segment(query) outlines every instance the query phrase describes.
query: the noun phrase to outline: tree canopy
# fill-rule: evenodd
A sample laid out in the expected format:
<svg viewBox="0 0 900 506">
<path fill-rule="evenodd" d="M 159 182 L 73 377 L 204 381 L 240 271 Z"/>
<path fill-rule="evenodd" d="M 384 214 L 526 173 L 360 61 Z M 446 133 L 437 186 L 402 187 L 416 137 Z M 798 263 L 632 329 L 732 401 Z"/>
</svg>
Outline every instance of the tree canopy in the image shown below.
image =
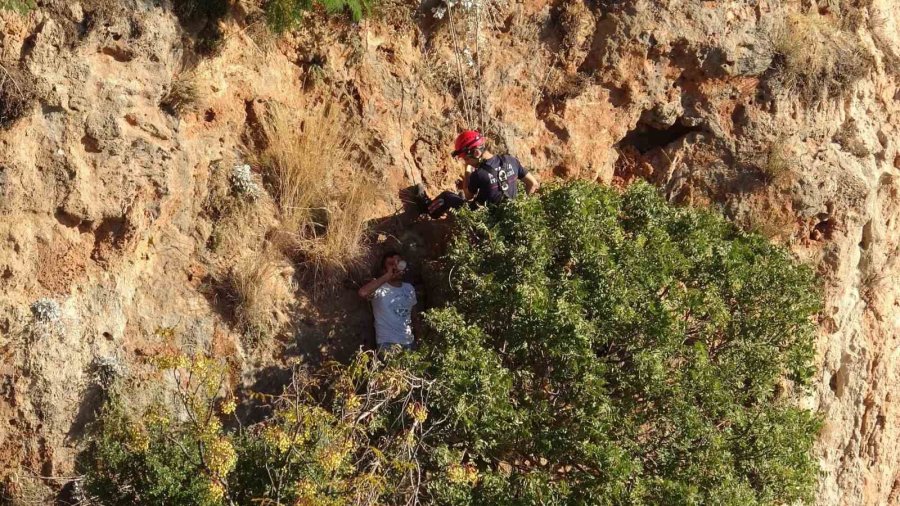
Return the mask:
<svg viewBox="0 0 900 506">
<path fill-rule="evenodd" d="M 797 399 L 812 377 L 814 322 L 820 303 L 811 269 L 796 262 L 788 252 L 758 236 L 740 231 L 713 212 L 669 206 L 649 184 L 635 183 L 623 193 L 588 182 L 570 182 L 492 209 L 460 212 L 444 266 L 452 281 L 450 303 L 426 312 L 427 331 L 419 351 L 390 356 L 381 364 L 366 352 L 347 365 L 333 364 L 322 370 L 297 369 L 285 395 L 268 403 L 274 408 L 266 419 L 249 427 L 228 428 L 215 419 L 234 413 L 233 403 L 210 378 L 225 377 L 206 358 L 170 360 L 166 368 L 203 384 L 201 400 L 182 393 L 179 404 L 190 416 L 159 415 L 160 408 L 128 416 L 111 406 L 97 425 L 92 445 L 82 461 L 88 490 L 106 504 L 126 504 L 147 496 L 171 504 L 190 504 L 190 496 L 204 498 L 204 504 L 405 504 L 413 495 L 424 505 L 766 505 L 812 501 L 817 468 L 810 452 L 820 423 L 812 411 L 798 407 Z"/>
</svg>

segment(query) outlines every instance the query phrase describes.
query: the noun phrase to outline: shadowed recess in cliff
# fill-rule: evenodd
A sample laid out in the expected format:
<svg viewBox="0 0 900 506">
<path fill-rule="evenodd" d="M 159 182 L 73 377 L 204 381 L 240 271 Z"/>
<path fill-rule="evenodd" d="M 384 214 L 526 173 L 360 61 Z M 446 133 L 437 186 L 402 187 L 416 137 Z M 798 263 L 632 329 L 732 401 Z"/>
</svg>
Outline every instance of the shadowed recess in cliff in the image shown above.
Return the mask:
<svg viewBox="0 0 900 506">
<path fill-rule="evenodd" d="M 701 132 L 703 128 L 684 125 L 680 118 L 669 127 L 661 128 L 643 121 L 638 122 L 635 128 L 629 131 L 622 140 L 618 142 L 618 147 L 622 149 L 629 147 L 636 149 L 639 153 L 644 154 L 648 153 L 658 148 L 663 148 L 694 132 Z"/>
</svg>

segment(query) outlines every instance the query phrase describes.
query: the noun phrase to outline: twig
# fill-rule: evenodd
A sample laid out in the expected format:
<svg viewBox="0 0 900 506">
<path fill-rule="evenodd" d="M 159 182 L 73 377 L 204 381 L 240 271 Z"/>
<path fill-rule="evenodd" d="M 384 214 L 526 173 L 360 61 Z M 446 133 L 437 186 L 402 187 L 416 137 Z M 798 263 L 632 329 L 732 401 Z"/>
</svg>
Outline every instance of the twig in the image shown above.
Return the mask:
<svg viewBox="0 0 900 506">
<path fill-rule="evenodd" d="M 16 80 L 4 66 L 0 63 L 0 70 L 3 70 L 7 77 L 12 83 L 16 88 L 20 96 L 25 96 L 23 91 Z"/>
</svg>

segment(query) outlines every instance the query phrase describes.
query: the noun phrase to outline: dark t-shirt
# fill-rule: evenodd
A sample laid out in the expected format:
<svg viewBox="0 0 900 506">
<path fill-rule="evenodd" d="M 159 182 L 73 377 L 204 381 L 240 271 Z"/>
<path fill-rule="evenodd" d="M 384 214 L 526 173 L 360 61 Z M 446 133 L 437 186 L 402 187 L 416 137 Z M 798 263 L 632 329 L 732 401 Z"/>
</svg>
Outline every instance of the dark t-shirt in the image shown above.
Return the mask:
<svg viewBox="0 0 900 506">
<path fill-rule="evenodd" d="M 482 205 L 486 203 L 497 204 L 505 198 L 516 198 L 517 188 L 516 180 L 525 178 L 527 172 L 517 159 L 510 155 L 496 155 L 482 163 L 469 177 L 469 191 L 475 195 L 474 199 L 476 203 Z"/>
</svg>

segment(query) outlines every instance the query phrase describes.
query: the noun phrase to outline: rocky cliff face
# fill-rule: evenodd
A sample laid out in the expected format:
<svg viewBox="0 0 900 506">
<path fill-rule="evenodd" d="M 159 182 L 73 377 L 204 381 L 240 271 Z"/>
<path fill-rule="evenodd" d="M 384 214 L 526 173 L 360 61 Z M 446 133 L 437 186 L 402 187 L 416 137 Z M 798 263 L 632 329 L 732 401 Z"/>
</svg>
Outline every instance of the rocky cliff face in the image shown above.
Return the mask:
<svg viewBox="0 0 900 506">
<path fill-rule="evenodd" d="M 834 0 L 709 2 L 700 0 L 498 1 L 456 5 L 383 3 L 374 17 L 358 25 L 311 15 L 300 32 L 278 38 L 265 34 L 251 1 L 239 1 L 218 25 L 224 35 L 211 56 L 197 56 L 195 39 L 203 24 L 179 22 L 168 3 L 137 0 L 68 2 L 48 0 L 26 15 L 0 11 L 0 76 L 34 90 L 23 117 L 0 131 L 0 466 L 10 476 L 17 467 L 55 479 L 72 476 L 79 440 L 102 394 L 96 378 L 108 366 L 137 378 L 152 374 L 141 364 L 166 342 L 160 329 L 175 329 L 179 345 L 212 348 L 237 363 L 244 382 L 263 381 L 267 365 L 317 346 L 336 352 L 356 347 L 369 330 L 366 308 L 344 287 L 325 303 L 310 298 L 302 286 L 291 294 L 280 339 L 262 350 L 246 348 L 214 286 L 245 252 L 261 248 L 266 221 L 224 251 L 209 246 L 219 224 L 210 203 L 259 133 L 259 117 L 275 103 L 298 109 L 323 101 L 339 103 L 362 128 L 353 145 L 354 169 L 379 180 L 386 192 L 370 209 L 374 234 L 392 235 L 407 245 L 428 244 L 397 212 L 402 206 L 398 191 L 422 180 L 431 191 L 450 188 L 461 170 L 446 155 L 455 133 L 468 125 L 486 129 L 498 150 L 514 153 L 544 178 L 589 178 L 620 185 L 638 176 L 656 182 L 673 201 L 718 207 L 740 224 L 766 233 L 818 267 L 826 296 L 819 343 L 819 374 L 809 403 L 826 418 L 817 452 L 822 463 L 819 504 L 900 504 L 900 416 L 894 396 L 900 380 L 900 220 L 900 6 L 891 0 Z M 173 107 L 172 90 L 189 84 L 189 107 Z M 51 315 L 30 308 L 39 299 L 50 299 Z M 284 283 L 291 287 L 293 269 L 286 269 Z M 329 338 L 334 328 L 346 339 Z"/>
</svg>

